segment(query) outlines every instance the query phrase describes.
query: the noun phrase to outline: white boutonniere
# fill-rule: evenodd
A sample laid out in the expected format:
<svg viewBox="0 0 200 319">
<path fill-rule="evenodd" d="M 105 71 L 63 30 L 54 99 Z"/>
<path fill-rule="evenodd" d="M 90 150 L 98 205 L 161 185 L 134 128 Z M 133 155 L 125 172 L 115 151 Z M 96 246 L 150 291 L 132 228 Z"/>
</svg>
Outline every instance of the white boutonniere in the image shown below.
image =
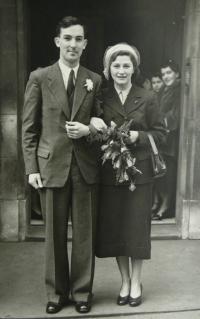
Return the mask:
<svg viewBox="0 0 200 319">
<path fill-rule="evenodd" d="M 84 87 L 86 87 L 88 92 L 92 91 L 93 89 L 93 83 L 91 79 L 86 79 L 86 81 L 84 85 Z"/>
</svg>

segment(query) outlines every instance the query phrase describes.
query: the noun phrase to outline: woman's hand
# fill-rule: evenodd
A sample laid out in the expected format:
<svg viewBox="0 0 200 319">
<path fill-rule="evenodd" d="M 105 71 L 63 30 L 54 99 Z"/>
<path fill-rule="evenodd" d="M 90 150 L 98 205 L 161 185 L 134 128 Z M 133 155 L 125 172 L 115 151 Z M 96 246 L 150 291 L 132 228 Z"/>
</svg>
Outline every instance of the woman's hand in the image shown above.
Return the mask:
<svg viewBox="0 0 200 319">
<path fill-rule="evenodd" d="M 138 131 L 130 131 L 130 136 L 128 137 L 126 142 L 128 143 L 126 144 L 131 144 L 136 142 L 138 139 L 139 135 Z"/>
<path fill-rule="evenodd" d="M 107 126 L 104 121 L 100 118 L 94 117 L 92 117 L 90 121 L 90 124 L 94 126 L 94 128 L 98 131 L 102 131 L 107 128 Z"/>
</svg>

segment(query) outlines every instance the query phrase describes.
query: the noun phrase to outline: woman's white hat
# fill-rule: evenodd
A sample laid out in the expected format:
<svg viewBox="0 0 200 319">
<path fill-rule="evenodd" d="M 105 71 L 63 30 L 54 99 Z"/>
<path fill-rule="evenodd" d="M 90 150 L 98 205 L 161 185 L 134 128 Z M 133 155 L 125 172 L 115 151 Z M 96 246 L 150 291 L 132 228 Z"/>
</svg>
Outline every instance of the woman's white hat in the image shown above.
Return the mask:
<svg viewBox="0 0 200 319">
<path fill-rule="evenodd" d="M 115 45 L 108 47 L 105 52 L 103 60 L 104 67 L 104 71 L 103 72 L 107 81 L 109 78 L 109 71 L 111 62 L 111 58 L 113 54 L 122 51 L 127 52 L 131 54 L 135 60 L 137 68 L 140 64 L 140 56 L 139 52 L 136 47 L 130 45 L 126 43 L 119 43 Z"/>
</svg>

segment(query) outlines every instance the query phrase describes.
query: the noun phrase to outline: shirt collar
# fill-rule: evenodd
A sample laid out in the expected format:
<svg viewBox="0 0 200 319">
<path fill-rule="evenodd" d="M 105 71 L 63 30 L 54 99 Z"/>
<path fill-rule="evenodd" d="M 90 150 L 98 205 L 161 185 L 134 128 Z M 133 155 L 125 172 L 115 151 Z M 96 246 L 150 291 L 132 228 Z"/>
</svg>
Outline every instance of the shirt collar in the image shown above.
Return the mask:
<svg viewBox="0 0 200 319">
<path fill-rule="evenodd" d="M 79 63 L 76 67 L 72 68 L 71 68 L 63 63 L 60 59 L 59 59 L 58 63 L 62 73 L 69 75 L 70 71 L 73 69 L 74 71 L 75 80 L 77 77 L 78 70 L 79 68 Z"/>
<path fill-rule="evenodd" d="M 118 95 L 119 95 L 121 91 L 123 95 L 123 96 L 127 97 L 131 89 L 132 85 L 132 83 L 127 89 L 123 90 L 121 90 L 114 85 L 116 92 L 117 90 Z"/>
</svg>

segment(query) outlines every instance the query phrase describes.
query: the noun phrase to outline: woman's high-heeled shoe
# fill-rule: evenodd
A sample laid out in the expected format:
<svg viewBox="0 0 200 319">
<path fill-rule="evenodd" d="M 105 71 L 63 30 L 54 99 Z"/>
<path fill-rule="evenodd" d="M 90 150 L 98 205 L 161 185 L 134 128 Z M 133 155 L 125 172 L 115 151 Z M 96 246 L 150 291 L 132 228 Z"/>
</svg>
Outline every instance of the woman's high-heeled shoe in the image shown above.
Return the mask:
<svg viewBox="0 0 200 319">
<path fill-rule="evenodd" d="M 129 303 L 129 294 L 123 297 L 119 294 L 119 296 L 117 298 L 117 305 L 121 306 L 125 305 Z M 129 292 L 130 290 L 130 285 L 131 281 L 129 279 Z"/>
<path fill-rule="evenodd" d="M 142 284 L 141 287 L 141 292 L 140 296 L 139 296 L 136 298 L 134 298 L 130 296 L 129 299 L 129 306 L 134 307 L 139 306 L 142 302 Z"/>
<path fill-rule="evenodd" d="M 117 299 L 117 305 L 118 305 L 122 306 L 128 304 L 129 302 L 129 295 L 123 297 L 119 295 Z"/>
</svg>

